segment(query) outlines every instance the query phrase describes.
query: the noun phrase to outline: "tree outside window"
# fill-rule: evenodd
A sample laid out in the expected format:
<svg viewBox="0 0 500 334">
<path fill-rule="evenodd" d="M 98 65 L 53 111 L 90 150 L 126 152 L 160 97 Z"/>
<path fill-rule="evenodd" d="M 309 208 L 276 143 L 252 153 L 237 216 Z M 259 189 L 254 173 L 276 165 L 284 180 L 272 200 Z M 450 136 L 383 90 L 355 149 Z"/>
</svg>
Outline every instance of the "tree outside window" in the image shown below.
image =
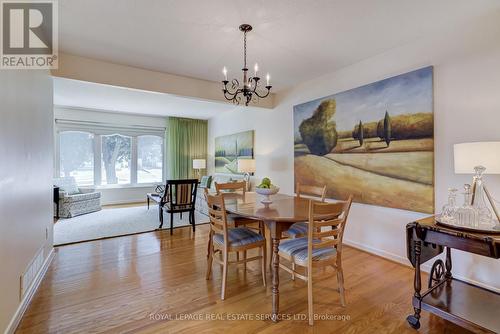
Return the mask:
<svg viewBox="0 0 500 334">
<path fill-rule="evenodd" d="M 102 136 L 102 165 L 103 169 L 102 176 L 102 184 L 129 184 L 131 181 L 131 171 L 130 167 L 131 157 L 131 138 L 121 135 L 116 134 L 112 135 L 108 135 Z"/>
</svg>

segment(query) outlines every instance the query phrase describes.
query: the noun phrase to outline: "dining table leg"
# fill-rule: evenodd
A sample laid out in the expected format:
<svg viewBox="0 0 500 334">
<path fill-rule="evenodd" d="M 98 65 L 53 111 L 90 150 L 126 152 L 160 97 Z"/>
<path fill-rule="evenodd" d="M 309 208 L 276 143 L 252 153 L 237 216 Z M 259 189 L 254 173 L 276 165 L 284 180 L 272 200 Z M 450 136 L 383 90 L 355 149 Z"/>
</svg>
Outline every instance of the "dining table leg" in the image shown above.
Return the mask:
<svg viewBox="0 0 500 334">
<path fill-rule="evenodd" d="M 280 225 L 275 222 L 267 222 L 270 231 L 272 243 L 272 314 L 271 318 L 273 322 L 278 322 L 279 318 L 279 254 L 278 256 L 281 231 Z"/>
</svg>

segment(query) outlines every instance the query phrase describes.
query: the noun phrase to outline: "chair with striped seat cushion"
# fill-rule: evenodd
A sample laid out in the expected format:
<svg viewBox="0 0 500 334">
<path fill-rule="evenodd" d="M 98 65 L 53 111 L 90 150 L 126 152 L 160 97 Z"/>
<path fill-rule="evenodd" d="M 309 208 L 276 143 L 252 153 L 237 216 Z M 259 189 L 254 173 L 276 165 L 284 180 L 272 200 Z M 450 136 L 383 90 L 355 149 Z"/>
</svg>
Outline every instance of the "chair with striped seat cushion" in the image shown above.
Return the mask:
<svg viewBox="0 0 500 334">
<path fill-rule="evenodd" d="M 263 221 L 238 216 L 229 214 L 227 216 L 229 222 L 236 227 L 244 226 L 261 234 L 264 235 L 264 225 Z M 232 193 L 238 192 L 244 197 L 248 187 L 247 181 L 242 181 L 228 182 L 224 183 L 214 182 L 215 187 L 217 194 L 229 192 Z M 243 251 L 243 258 L 247 257 L 246 251 Z M 237 251 L 237 259 L 239 260 L 240 255 Z"/>
<path fill-rule="evenodd" d="M 345 307 L 344 284 L 343 271 L 341 258 L 342 250 L 342 240 L 353 196 L 351 195 L 346 202 L 327 203 L 315 201 L 309 201 L 309 213 L 307 237 L 289 239 L 282 242 L 279 246 L 278 256 L 290 262 L 293 266 L 289 267 L 280 261 L 279 267 L 290 273 L 294 277 L 307 281 L 308 287 L 308 302 L 309 324 L 313 326 L 313 293 L 312 295 L 313 268 L 331 266 L 336 270 L 340 296 L 341 305 Z M 300 272 L 296 270 L 296 266 L 303 268 Z"/>
<path fill-rule="evenodd" d="M 207 202 L 210 221 L 210 231 L 208 247 L 208 258 L 206 280 L 210 279 L 211 275 L 212 262 L 215 261 L 223 266 L 221 299 L 225 300 L 225 295 L 228 265 L 243 263 L 246 270 L 246 263 L 251 261 L 260 260 L 261 262 L 262 277 L 264 286 L 266 285 L 266 259 L 265 254 L 266 244 L 264 236 L 245 227 L 228 228 L 228 221 L 223 193 L 219 193 L 211 196 L 205 188 L 205 197 Z M 237 253 L 241 251 L 245 252 L 252 249 L 258 249 L 258 255 L 248 258 L 245 256 L 243 259 L 229 260 L 229 253 L 233 251 Z M 218 253 L 220 254 L 220 258 L 214 256 Z"/>
<path fill-rule="evenodd" d="M 263 236 L 245 227 L 239 227 L 237 228 L 230 228 L 227 232 L 229 241 L 228 244 L 231 247 L 238 247 L 265 240 Z M 224 243 L 224 236 L 221 234 L 214 234 L 213 239 L 214 243 L 221 245 L 225 244 Z"/>
<path fill-rule="evenodd" d="M 299 198 L 303 198 L 305 194 L 306 196 L 311 197 L 320 198 L 322 202 L 325 200 L 326 190 L 326 185 L 321 187 L 319 186 L 302 185 L 298 182 L 296 185 L 296 196 Z M 290 238 L 298 238 L 303 237 L 307 235 L 308 228 L 308 224 L 305 222 L 299 222 L 293 224 L 285 233 L 286 236 Z"/>
<path fill-rule="evenodd" d="M 308 257 L 308 240 L 307 237 L 290 239 L 282 241 L 279 246 L 279 251 L 282 255 L 287 254 L 294 262 L 298 264 L 307 265 Z M 318 249 L 313 249 L 312 254 L 312 261 L 318 261 L 325 260 L 334 257 L 336 254 L 336 248 L 320 248 Z M 321 241 L 317 239 L 313 240 L 313 244 L 317 244 Z"/>
</svg>

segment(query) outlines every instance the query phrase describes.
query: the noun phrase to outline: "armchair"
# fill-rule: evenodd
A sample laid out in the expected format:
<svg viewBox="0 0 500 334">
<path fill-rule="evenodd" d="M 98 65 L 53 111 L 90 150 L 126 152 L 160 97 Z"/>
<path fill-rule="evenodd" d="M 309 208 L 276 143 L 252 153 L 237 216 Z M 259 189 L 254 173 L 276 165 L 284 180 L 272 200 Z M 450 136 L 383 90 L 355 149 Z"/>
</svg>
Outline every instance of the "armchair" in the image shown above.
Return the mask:
<svg viewBox="0 0 500 334">
<path fill-rule="evenodd" d="M 101 210 L 101 193 L 94 190 L 96 189 L 86 188 L 81 188 L 77 187 L 74 177 L 54 178 L 54 185 L 59 186 L 59 216 L 65 218 L 69 218 L 84 214 Z"/>
</svg>

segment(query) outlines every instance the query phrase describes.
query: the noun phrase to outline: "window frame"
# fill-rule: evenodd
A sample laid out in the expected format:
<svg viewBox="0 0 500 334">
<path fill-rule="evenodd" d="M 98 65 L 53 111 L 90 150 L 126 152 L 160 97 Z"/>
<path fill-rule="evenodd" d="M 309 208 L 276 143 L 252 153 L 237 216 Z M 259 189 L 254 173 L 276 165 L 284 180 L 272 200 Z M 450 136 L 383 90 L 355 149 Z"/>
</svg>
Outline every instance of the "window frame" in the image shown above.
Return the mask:
<svg viewBox="0 0 500 334">
<path fill-rule="evenodd" d="M 125 188 L 150 187 L 164 182 L 166 173 L 165 158 L 166 153 L 165 148 L 165 139 L 164 128 L 130 127 L 119 127 L 107 125 L 105 126 L 97 126 L 74 124 L 71 122 L 62 122 L 58 123 L 56 118 L 55 145 L 54 163 L 55 167 L 55 177 L 59 177 L 61 169 L 60 150 L 60 143 L 61 133 L 71 131 L 85 132 L 93 135 L 94 161 L 94 184 L 89 186 L 80 186 L 84 188 L 89 187 L 102 189 Z M 102 136 L 107 136 L 117 134 L 131 138 L 131 161 L 130 166 L 131 172 L 130 179 L 130 183 L 124 184 L 102 184 Z M 156 182 L 138 183 L 137 173 L 138 163 L 138 137 L 147 135 L 161 138 L 162 181 Z M 81 124 L 86 122 L 77 122 Z"/>
</svg>

